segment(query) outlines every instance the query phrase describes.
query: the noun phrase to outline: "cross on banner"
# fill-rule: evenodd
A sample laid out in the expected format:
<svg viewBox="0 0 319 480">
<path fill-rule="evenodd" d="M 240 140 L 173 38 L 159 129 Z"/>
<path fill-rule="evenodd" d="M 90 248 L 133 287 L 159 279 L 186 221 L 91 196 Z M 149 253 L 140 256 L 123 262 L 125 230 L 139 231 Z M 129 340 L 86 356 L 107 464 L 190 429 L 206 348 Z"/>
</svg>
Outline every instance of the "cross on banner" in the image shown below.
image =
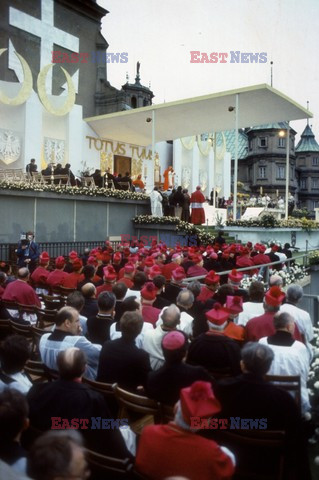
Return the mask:
<svg viewBox="0 0 319 480">
<path fill-rule="evenodd" d="M 79 38 L 59 29 L 54 26 L 54 0 L 41 0 L 41 20 L 30 15 L 20 11 L 12 7 L 9 10 L 9 24 L 19 29 L 23 30 L 40 38 L 40 70 L 46 65 L 51 63 L 52 59 L 52 53 L 55 44 L 74 52 L 79 53 Z M 12 42 L 9 42 L 9 67 L 14 69 L 20 82 L 24 79 L 21 66 L 14 54 L 12 46 Z M 46 84 L 47 92 L 52 93 L 52 68 L 47 75 Z"/>
</svg>

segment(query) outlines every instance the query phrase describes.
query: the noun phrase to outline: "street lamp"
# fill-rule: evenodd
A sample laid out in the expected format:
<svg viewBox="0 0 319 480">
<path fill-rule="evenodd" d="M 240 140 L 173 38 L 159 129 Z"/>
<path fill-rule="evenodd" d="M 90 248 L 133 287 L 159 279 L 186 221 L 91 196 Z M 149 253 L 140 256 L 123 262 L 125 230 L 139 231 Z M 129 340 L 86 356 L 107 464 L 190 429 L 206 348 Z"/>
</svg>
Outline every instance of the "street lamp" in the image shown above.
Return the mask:
<svg viewBox="0 0 319 480">
<path fill-rule="evenodd" d="M 286 173 L 285 194 L 285 220 L 288 220 L 288 207 L 289 187 L 289 175 L 290 161 L 289 157 L 290 139 L 290 131 L 289 122 L 287 122 L 288 125 L 286 131 L 282 129 L 279 133 L 279 137 L 286 137 Z"/>
</svg>

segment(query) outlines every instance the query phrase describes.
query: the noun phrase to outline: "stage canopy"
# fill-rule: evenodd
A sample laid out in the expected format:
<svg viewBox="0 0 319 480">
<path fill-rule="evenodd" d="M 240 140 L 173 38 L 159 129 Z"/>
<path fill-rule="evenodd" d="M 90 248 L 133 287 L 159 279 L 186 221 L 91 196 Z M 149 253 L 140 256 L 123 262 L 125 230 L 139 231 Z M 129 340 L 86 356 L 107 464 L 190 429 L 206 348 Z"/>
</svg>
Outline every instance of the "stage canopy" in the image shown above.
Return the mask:
<svg viewBox="0 0 319 480">
<path fill-rule="evenodd" d="M 155 111 L 155 141 L 157 142 L 185 137 L 203 133 L 230 130 L 235 129 L 235 110 L 229 111 L 230 107 L 235 107 L 236 93 L 239 95 L 238 127 L 243 128 L 283 121 L 290 121 L 308 118 L 312 118 L 313 114 L 279 91 L 266 84 L 253 86 L 192 98 L 109 114 L 84 119 L 99 137 L 145 146 L 152 144 L 152 122 L 147 120 L 152 118 L 152 111 Z"/>
</svg>

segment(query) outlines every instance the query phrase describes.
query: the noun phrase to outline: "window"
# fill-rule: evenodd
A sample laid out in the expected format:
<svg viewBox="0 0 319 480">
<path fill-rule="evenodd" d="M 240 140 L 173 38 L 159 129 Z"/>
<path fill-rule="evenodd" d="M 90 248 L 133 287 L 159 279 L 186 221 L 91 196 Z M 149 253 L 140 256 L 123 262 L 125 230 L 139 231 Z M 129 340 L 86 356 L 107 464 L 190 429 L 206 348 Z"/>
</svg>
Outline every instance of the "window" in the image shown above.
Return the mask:
<svg viewBox="0 0 319 480">
<path fill-rule="evenodd" d="M 266 178 L 266 166 L 262 166 L 260 167 L 259 168 L 258 172 L 259 174 L 259 178 Z"/>
<path fill-rule="evenodd" d="M 312 189 L 319 189 L 319 178 L 312 178 Z"/>
<path fill-rule="evenodd" d="M 303 166 L 304 167 L 306 163 L 305 158 L 306 157 L 300 157 L 299 160 L 299 166 Z"/>
<path fill-rule="evenodd" d="M 248 177 L 249 181 L 252 181 L 253 177 L 253 169 L 251 165 L 248 169 Z"/>
<path fill-rule="evenodd" d="M 277 166 L 277 179 L 279 179 L 284 180 L 286 177 L 285 166 Z"/>
<path fill-rule="evenodd" d="M 319 208 L 319 201 L 318 200 L 314 200 L 316 201 L 313 201 L 313 209 L 318 208 Z"/>
<path fill-rule="evenodd" d="M 281 137 L 279 137 L 278 146 L 278 147 L 283 148 L 286 146 L 286 139 Z"/>
<path fill-rule="evenodd" d="M 259 146 L 262 147 L 267 147 L 267 142 L 268 144 L 267 139 L 268 141 L 267 137 L 260 137 L 259 140 Z"/>
<path fill-rule="evenodd" d="M 301 178 L 300 183 L 300 188 L 303 189 L 307 189 L 307 178 Z"/>
<path fill-rule="evenodd" d="M 319 166 L 319 157 L 313 157 L 312 160 L 312 166 Z"/>
<path fill-rule="evenodd" d="M 290 171 L 290 180 L 293 179 L 294 179 L 294 168 L 295 167 L 291 166 Z"/>
<path fill-rule="evenodd" d="M 252 151 L 253 149 L 253 140 L 249 140 L 249 151 Z"/>
</svg>

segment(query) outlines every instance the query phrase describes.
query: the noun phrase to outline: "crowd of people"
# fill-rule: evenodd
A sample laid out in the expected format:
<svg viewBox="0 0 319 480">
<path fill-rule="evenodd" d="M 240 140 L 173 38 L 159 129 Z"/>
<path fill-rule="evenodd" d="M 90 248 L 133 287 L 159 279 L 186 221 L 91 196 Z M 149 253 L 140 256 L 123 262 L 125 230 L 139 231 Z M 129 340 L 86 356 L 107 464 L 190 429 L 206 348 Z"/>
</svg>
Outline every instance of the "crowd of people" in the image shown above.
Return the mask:
<svg viewBox="0 0 319 480">
<path fill-rule="evenodd" d="M 110 384 L 116 383 L 125 390 L 152 398 L 164 405 L 175 407 L 174 419 L 170 423 L 151 425 L 143 429 L 138 445 L 130 428 L 82 430 L 87 447 L 109 456 L 135 459 L 135 469 L 150 480 L 178 476 L 192 479 L 231 479 L 237 465 L 253 462 L 256 472 L 272 467 L 274 459 L 264 451 L 248 459 L 234 447 L 225 448 L 209 422 L 235 418 L 266 422 L 266 429 L 284 431 L 285 478 L 310 480 L 304 419 L 311 409 L 307 387 L 307 379 L 312 353 L 313 326 L 309 314 L 298 306 L 303 294 L 301 286 L 291 284 L 286 293 L 282 290 L 282 280 L 275 268 L 282 268 L 290 252 L 288 243 L 285 247 L 286 254 L 277 246 L 227 244 L 220 232 L 213 245 L 170 248 L 155 239 L 149 248 L 141 242 L 122 244 L 114 248 L 109 242 L 82 255 L 75 251 L 52 260 L 47 252 L 40 252 L 37 266 L 30 272 L 27 261 L 19 267 L 16 279 L 5 264 L 0 264 L 0 296 L 2 302 L 11 302 L 42 308 L 45 296 L 63 287 L 66 303 L 55 314 L 53 327 L 43 333 L 39 343 L 40 361 L 59 378 L 49 383 L 34 383 L 22 370 L 31 354 L 28 339 L 18 335 L 9 335 L 2 341 L 0 351 L 0 459 L 22 474 L 29 474 L 34 480 L 65 478 L 66 472 L 59 472 L 62 445 L 68 445 L 64 469 L 70 471 L 71 478 L 88 478 L 81 438 L 69 436 L 69 431 L 57 435 L 54 431 L 43 434 L 29 451 L 22 449 L 21 439 L 29 424 L 39 432 L 52 430 L 52 419 L 64 419 L 70 426 L 73 419 L 116 418 L 117 406 L 82 382 L 82 377 Z M 273 375 L 299 375 L 301 383 L 300 406 L 290 394 L 265 380 L 265 373 Z M 260 281 L 252 281 L 248 291 L 240 286 L 245 275 L 258 274 L 263 278 L 262 264 L 279 261 L 279 267 L 275 265 L 267 287 Z M 21 317 L 12 303 L 10 308 L 2 308 L 1 315 L 25 325 L 36 324 L 36 317 Z M 251 267 L 248 273 L 237 271 L 243 267 Z M 54 453 L 59 460 L 54 467 Z M 79 461 L 74 463 L 75 450 Z M 82 473 L 73 473 L 80 467 Z"/>
<path fill-rule="evenodd" d="M 261 207 L 271 209 L 285 210 L 285 199 L 278 194 L 272 197 L 266 193 L 263 195 L 251 195 L 245 194 L 239 197 L 237 203 L 243 207 Z M 233 194 L 227 199 L 224 198 L 226 197 L 216 198 L 216 208 L 226 208 L 229 206 L 233 206 Z M 290 216 L 293 211 L 296 204 L 294 196 L 290 193 L 288 197 L 288 212 Z M 210 198 L 210 204 L 213 205 L 213 199 L 214 191 L 212 190 Z"/>
</svg>

